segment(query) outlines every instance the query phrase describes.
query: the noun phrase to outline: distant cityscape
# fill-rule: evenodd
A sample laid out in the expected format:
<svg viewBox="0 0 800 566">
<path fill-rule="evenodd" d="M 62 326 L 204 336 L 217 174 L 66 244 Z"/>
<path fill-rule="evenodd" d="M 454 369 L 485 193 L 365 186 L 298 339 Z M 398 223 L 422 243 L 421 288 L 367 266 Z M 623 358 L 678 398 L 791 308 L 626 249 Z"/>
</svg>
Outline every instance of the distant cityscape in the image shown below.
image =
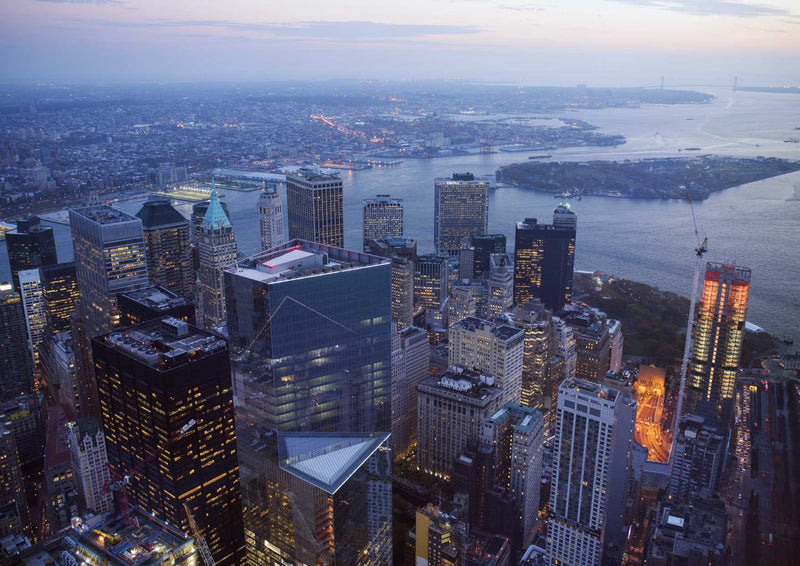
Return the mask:
<svg viewBox="0 0 800 566">
<path fill-rule="evenodd" d="M 706 258 L 715 238 L 698 227 L 691 184 L 683 190 L 697 245 L 682 258 L 694 269 L 689 299 L 656 302 L 639 284 L 575 270 L 575 252 L 582 244 L 581 219 L 569 202 L 581 194 L 551 175 L 545 189 L 558 195 L 545 217 L 520 208 L 516 224 L 490 231 L 491 193 L 501 181 L 559 168 L 534 157 L 552 148 L 623 145 L 625 136 L 605 134 L 569 113 L 580 108 L 632 108 L 644 104 L 706 104 L 710 94 L 659 89 L 528 88 L 473 85 L 395 86 L 392 91 L 367 83 L 318 91 L 318 85 L 164 88 L 11 89 L 0 105 L 0 210 L 11 278 L 0 291 L 0 563 L 26 566 L 289 565 L 539 566 L 791 564 L 797 550 L 800 501 L 800 361 L 791 336 L 776 337 L 746 324 L 757 272 L 750 267 Z M 428 180 L 434 209 L 422 211 L 376 185 L 373 197 L 360 199 L 359 246 L 346 247 L 346 172 L 420 159 L 493 152 L 530 153 L 536 163 L 492 175 L 462 170 Z M 243 250 L 228 208 L 241 193 L 256 193 L 257 253 Z M 60 258 L 52 222 L 68 226 L 75 260 Z M 796 162 L 762 159 L 756 164 L 770 176 L 797 169 Z M 682 166 L 705 171 L 711 159 L 704 156 L 652 173 L 666 178 Z M 433 216 L 427 234 L 410 233 L 408 218 Z M 133 215 L 114 205 L 117 199 L 143 203 Z M 418 250 L 418 239 L 433 234 L 433 250 Z"/>
</svg>

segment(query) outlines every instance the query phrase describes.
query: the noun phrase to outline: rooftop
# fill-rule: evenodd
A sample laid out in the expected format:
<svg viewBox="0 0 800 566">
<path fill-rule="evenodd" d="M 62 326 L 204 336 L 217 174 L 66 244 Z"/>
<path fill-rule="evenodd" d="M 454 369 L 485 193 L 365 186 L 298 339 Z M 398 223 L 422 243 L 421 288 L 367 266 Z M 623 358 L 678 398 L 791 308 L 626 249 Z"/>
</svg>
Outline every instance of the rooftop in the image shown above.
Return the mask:
<svg viewBox="0 0 800 566">
<path fill-rule="evenodd" d="M 334 493 L 389 439 L 390 433 L 360 434 L 356 433 L 279 433 L 278 439 L 280 466 L 285 470 L 330 494 Z"/>
<path fill-rule="evenodd" d="M 337 181 L 341 182 L 341 178 L 339 176 L 323 172 L 322 169 L 317 166 L 313 166 L 311 167 L 302 167 L 294 173 L 288 173 L 286 176 L 288 181 L 292 180 L 292 178 L 301 179 L 312 182 Z"/>
<path fill-rule="evenodd" d="M 477 330 L 483 330 L 488 327 L 492 335 L 498 339 L 506 341 L 518 337 L 523 337 L 523 331 L 505 324 L 495 324 L 489 321 L 483 320 L 476 317 L 467 317 L 451 325 L 451 328 L 462 328 L 468 331 L 473 332 Z"/>
<path fill-rule="evenodd" d="M 120 210 L 111 207 L 106 205 L 96 205 L 70 209 L 70 212 L 84 217 L 97 223 L 104 225 L 134 221 L 138 220 L 137 218 Z"/>
<path fill-rule="evenodd" d="M 192 303 L 184 297 L 180 297 L 173 292 L 161 286 L 150 286 L 145 288 L 124 293 L 123 296 L 133 301 L 141 304 L 155 311 L 166 311 L 179 306 L 184 306 Z"/>
<path fill-rule="evenodd" d="M 48 468 L 62 464 L 70 460 L 70 455 L 67 441 L 66 426 L 69 421 L 74 420 L 75 416 L 71 408 L 67 405 L 58 405 L 50 406 L 48 410 L 47 433 L 45 445 L 45 467 Z"/>
<path fill-rule="evenodd" d="M 395 198 L 391 198 L 390 195 L 376 195 L 376 198 L 368 199 L 363 199 L 363 203 L 365 206 L 370 205 L 370 206 L 377 205 L 382 205 L 403 206 L 403 199 Z"/>
<path fill-rule="evenodd" d="M 158 371 L 169 371 L 228 348 L 224 339 L 190 325 L 173 317 L 162 318 L 142 323 L 95 339 Z"/>
<path fill-rule="evenodd" d="M 215 230 L 223 228 L 231 228 L 231 223 L 226 212 L 219 201 L 215 185 L 212 179 L 212 184 L 211 197 L 204 217 L 200 226 L 207 230 Z"/>
<path fill-rule="evenodd" d="M 141 219 L 144 229 L 150 229 L 177 225 L 186 224 L 188 222 L 171 204 L 168 198 L 154 198 L 143 203 L 142 208 L 137 212 L 136 216 Z"/>
<path fill-rule="evenodd" d="M 446 391 L 464 397 L 481 400 L 501 394 L 502 390 L 494 385 L 494 377 L 484 375 L 455 366 L 436 377 L 432 377 L 425 380 L 420 387 L 424 387 L 430 391 Z"/>
<path fill-rule="evenodd" d="M 388 259 L 372 255 L 302 240 L 294 240 L 277 247 L 260 253 L 240 261 L 233 267 L 226 269 L 230 273 L 264 283 L 269 283 L 303 277 L 323 274 L 391 262 Z"/>
<path fill-rule="evenodd" d="M 543 418 L 541 413 L 535 409 L 514 403 L 507 403 L 484 422 L 495 423 L 501 422 L 507 418 L 512 418 L 516 420 L 514 427 L 522 432 L 528 432 L 532 430 L 537 423 L 541 423 Z"/>
<path fill-rule="evenodd" d="M 620 393 L 615 389 L 607 387 L 591 382 L 574 378 L 563 381 L 559 389 L 570 390 L 590 396 L 595 396 L 599 398 L 613 402 Z"/>
</svg>

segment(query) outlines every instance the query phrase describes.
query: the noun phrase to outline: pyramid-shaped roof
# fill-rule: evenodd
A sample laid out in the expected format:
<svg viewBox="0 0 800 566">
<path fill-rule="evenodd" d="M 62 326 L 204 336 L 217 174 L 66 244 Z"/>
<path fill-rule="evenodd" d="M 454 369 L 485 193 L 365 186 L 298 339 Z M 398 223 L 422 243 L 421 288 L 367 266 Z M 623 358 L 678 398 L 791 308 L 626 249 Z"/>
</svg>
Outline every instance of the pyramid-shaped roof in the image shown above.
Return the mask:
<svg viewBox="0 0 800 566">
<path fill-rule="evenodd" d="M 390 433 L 278 433 L 280 467 L 330 494 L 334 493 L 360 468 L 389 437 Z"/>
<path fill-rule="evenodd" d="M 201 223 L 201 227 L 207 230 L 211 230 L 231 227 L 231 223 L 218 198 L 214 181 L 212 179 L 212 187 L 209 204 L 205 215 Z"/>
<path fill-rule="evenodd" d="M 148 229 L 170 226 L 178 224 L 183 224 L 188 221 L 173 207 L 168 199 L 159 198 L 146 201 L 140 210 L 136 213 L 136 217 L 142 220 L 143 228 Z"/>
</svg>

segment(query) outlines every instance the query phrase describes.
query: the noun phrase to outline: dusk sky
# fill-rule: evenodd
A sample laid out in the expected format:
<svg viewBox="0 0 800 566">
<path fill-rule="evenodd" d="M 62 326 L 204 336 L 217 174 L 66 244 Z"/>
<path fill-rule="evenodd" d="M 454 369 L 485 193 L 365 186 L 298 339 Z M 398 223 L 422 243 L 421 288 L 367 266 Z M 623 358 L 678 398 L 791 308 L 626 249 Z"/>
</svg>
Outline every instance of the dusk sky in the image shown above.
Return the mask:
<svg viewBox="0 0 800 566">
<path fill-rule="evenodd" d="M 312 79 L 463 79 L 549 85 L 571 85 L 581 82 L 594 86 L 654 85 L 663 74 L 667 84 L 729 84 L 737 74 L 741 85 L 800 84 L 800 3 L 796 0 L 531 0 L 291 0 L 0 0 L 1 83 L 185 81 Z"/>
</svg>

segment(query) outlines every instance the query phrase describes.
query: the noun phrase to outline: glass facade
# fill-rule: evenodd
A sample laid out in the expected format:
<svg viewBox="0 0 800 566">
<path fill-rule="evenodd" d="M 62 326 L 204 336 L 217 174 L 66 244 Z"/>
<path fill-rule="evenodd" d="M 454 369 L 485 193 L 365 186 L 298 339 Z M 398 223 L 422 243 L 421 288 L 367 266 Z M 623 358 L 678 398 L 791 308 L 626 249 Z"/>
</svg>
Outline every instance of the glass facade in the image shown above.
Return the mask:
<svg viewBox="0 0 800 566">
<path fill-rule="evenodd" d="M 402 199 L 392 199 L 387 195 L 377 195 L 377 199 L 363 199 L 363 250 L 368 253 L 370 247 L 369 242 L 376 239 L 399 238 L 403 237 L 403 216 L 404 212 Z"/>
<path fill-rule="evenodd" d="M 74 262 L 68 262 L 40 268 L 43 285 L 43 293 L 46 307 L 47 331 L 53 334 L 71 330 L 71 315 L 75 308 L 79 295 L 75 264 Z"/>
<path fill-rule="evenodd" d="M 330 175 L 322 174 L 319 170 L 303 168 L 296 173 L 287 175 L 288 234 L 290 239 L 302 239 L 340 248 L 344 246 L 343 207 L 343 182 L 340 178 Z"/>
<path fill-rule="evenodd" d="M 468 246 L 470 237 L 486 234 L 488 227 L 488 205 L 489 179 L 485 177 L 476 178 L 470 173 L 455 174 L 450 178 L 436 178 L 435 183 L 434 214 L 434 243 L 437 254 L 452 254 Z"/>
</svg>

